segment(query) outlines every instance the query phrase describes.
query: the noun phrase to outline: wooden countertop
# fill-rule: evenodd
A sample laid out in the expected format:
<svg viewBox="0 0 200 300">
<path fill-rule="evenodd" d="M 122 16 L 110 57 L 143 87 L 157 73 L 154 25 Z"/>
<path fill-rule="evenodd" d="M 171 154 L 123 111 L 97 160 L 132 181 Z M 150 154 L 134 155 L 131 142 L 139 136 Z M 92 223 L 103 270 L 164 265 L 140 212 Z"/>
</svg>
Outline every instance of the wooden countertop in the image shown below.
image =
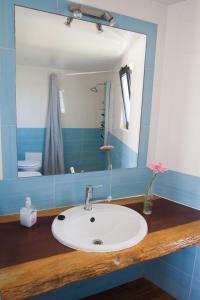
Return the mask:
<svg viewBox="0 0 200 300">
<path fill-rule="evenodd" d="M 18 215 L 0 217 L 0 290 L 5 300 L 14 299 L 21 299 L 42 293 L 65 285 L 72 282 L 102 275 L 138 263 L 165 255 L 190 246 L 200 243 L 200 211 L 163 199 L 154 199 L 153 215 L 145 217 L 148 224 L 148 233 L 144 240 L 137 245 L 131 248 L 116 252 L 102 253 L 88 253 L 74 250 L 66 247 L 56 241 L 51 234 L 51 224 L 55 216 L 66 208 L 48 210 L 39 213 L 40 216 L 37 224 L 29 229 L 19 226 Z M 114 201 L 114 203 L 125 205 L 141 213 L 143 205 L 143 197 L 136 197 L 127 199 Z"/>
</svg>

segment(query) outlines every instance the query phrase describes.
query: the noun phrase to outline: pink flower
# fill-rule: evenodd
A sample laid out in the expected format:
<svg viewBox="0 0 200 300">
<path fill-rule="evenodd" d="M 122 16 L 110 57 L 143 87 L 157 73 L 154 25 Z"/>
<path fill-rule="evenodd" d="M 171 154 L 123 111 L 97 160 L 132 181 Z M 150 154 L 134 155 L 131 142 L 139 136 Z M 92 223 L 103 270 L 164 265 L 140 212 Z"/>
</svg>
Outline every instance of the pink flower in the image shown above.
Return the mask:
<svg viewBox="0 0 200 300">
<path fill-rule="evenodd" d="M 111 150 L 115 147 L 111 145 L 105 145 L 103 146 L 102 146 L 98 149 L 103 150 Z"/>
<path fill-rule="evenodd" d="M 157 163 L 151 162 L 148 164 L 148 168 L 154 172 L 155 173 L 163 173 L 169 170 L 168 169 L 168 168 L 161 163 Z"/>
</svg>

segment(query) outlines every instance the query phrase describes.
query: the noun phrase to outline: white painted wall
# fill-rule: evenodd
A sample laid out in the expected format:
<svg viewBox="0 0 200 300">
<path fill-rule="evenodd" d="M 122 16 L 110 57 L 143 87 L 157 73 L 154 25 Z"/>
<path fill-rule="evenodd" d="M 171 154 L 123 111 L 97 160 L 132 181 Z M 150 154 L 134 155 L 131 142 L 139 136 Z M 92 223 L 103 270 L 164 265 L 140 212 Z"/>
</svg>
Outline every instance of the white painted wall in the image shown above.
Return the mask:
<svg viewBox="0 0 200 300">
<path fill-rule="evenodd" d="M 59 76 L 59 89 L 64 90 L 65 112 L 62 116 L 62 126 L 65 128 L 96 128 L 100 127 L 101 113 L 100 109 L 103 107 L 104 91 L 102 86 L 97 86 L 98 90 L 98 93 L 91 92 L 90 89 L 98 83 L 104 82 L 107 77 L 103 74 L 91 74 L 93 75 L 69 76 Z M 17 124 L 18 128 L 42 128 L 46 127 L 46 122 L 48 102 L 49 75 L 54 72 L 58 72 L 58 70 L 40 67 L 21 65 L 17 65 L 17 88 L 16 92 L 17 114 Z"/>
<path fill-rule="evenodd" d="M 163 162 L 171 169 L 176 171 L 193 175 L 200 176 L 200 165 L 199 161 L 200 153 L 200 37 L 200 0 L 188 0 L 168 7 L 168 15 L 166 41 L 162 87 L 161 102 L 159 114 L 158 131 L 156 150 L 156 159 Z"/>
<path fill-rule="evenodd" d="M 126 65 L 132 66 L 132 83 L 131 88 L 130 111 L 130 120 L 129 129 L 124 129 L 121 122 L 123 109 L 123 101 L 122 97 L 120 81 L 119 77 L 119 73 L 115 73 L 113 78 L 114 84 L 114 89 L 111 103 L 112 107 L 111 111 L 113 116 L 112 119 L 111 132 L 117 137 L 124 143 L 137 153 L 138 151 L 140 131 L 141 108 L 142 104 L 143 88 L 144 68 L 146 48 L 146 36 L 140 35 L 133 45 L 129 50 L 123 57 L 118 67 L 119 70 Z"/>
<path fill-rule="evenodd" d="M 107 75 L 102 73 L 102 74 L 75 75 L 62 77 L 59 81 L 59 86 L 61 90 L 64 90 L 65 114 L 62 114 L 62 124 L 64 128 L 100 128 L 101 116 L 101 110 L 104 106 L 103 102 L 104 100 L 104 87 L 96 84 L 102 84 L 106 81 Z M 89 90 L 96 85 L 98 92 L 96 93 Z"/>
<path fill-rule="evenodd" d="M 39 11 L 16 6 L 15 11 L 15 25 L 16 47 L 16 59 L 18 64 L 31 65 L 67 70 L 72 69 L 78 71 L 99 71 L 112 70 L 130 43 L 130 38 L 133 43 L 137 35 L 133 33 L 113 27 L 103 26 L 104 34 L 97 34 L 96 24 L 75 19 L 73 21 L 73 26 L 68 27 L 64 25 L 67 17 L 59 15 L 47 13 Z"/>
<path fill-rule="evenodd" d="M 43 128 L 46 126 L 46 122 L 48 102 L 48 86 L 49 76 L 53 70 L 47 68 L 43 68 L 31 66 L 23 65 L 17 65 L 16 70 L 16 96 L 17 118 L 17 128 Z"/>
<path fill-rule="evenodd" d="M 77 0 L 76 2 L 94 6 L 121 14 L 127 15 L 133 17 L 143 20 L 149 21 L 158 24 L 157 42 L 155 71 L 153 93 L 153 98 L 151 119 L 150 132 L 149 145 L 148 156 L 148 160 L 157 160 L 156 151 L 156 147 L 158 124 L 158 118 L 160 102 L 161 94 L 161 87 L 164 55 L 165 35 L 167 15 L 167 6 L 152 0 L 126 0 L 122 1 L 110 0 L 93 0 L 91 3 L 91 0 Z"/>
<path fill-rule="evenodd" d="M 121 90 L 119 76 L 119 72 L 90 74 L 86 75 L 58 76 L 59 80 L 59 88 L 64 91 L 65 112 L 62 116 L 62 124 L 63 128 L 99 128 L 100 126 L 104 97 L 104 86 L 97 84 L 102 84 L 107 80 L 111 80 L 111 103 L 110 120 L 111 132 L 136 152 L 138 152 L 142 96 L 143 86 L 144 60 L 145 54 L 145 39 L 142 35 L 135 43 L 135 46 L 128 51 L 119 64 L 117 70 L 127 64 L 133 65 L 133 73 L 130 127 L 128 131 L 121 128 L 122 102 Z M 43 67 L 21 65 L 17 65 L 17 89 L 16 93 L 17 101 L 17 124 L 18 128 L 42 128 L 46 127 L 47 110 L 48 102 L 49 76 L 52 72 L 60 73 L 60 71 Z M 90 88 L 97 86 L 98 93 L 93 93 Z"/>
</svg>

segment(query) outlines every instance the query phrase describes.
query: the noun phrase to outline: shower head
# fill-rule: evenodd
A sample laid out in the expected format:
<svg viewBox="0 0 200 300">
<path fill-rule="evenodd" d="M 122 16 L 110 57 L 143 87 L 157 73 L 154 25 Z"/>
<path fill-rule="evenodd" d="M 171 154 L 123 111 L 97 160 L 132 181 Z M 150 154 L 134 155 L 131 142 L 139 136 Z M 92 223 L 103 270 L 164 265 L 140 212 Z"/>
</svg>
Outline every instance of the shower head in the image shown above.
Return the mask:
<svg viewBox="0 0 200 300">
<path fill-rule="evenodd" d="M 97 86 L 90 88 L 90 91 L 97 93 L 98 93 L 98 89 L 95 87 Z"/>
<path fill-rule="evenodd" d="M 96 86 L 95 86 L 91 88 L 90 87 L 90 91 L 97 93 L 98 93 L 98 91 L 97 86 L 101 86 L 105 84 L 103 83 L 97 83 Z"/>
</svg>

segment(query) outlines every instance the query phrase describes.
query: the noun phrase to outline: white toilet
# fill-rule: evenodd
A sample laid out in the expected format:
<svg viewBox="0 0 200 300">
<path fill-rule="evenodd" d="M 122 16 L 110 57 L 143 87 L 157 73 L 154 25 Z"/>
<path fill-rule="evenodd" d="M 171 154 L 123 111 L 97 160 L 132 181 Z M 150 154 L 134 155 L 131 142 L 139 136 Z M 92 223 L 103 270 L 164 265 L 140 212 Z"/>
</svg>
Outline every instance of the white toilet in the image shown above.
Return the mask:
<svg viewBox="0 0 200 300">
<path fill-rule="evenodd" d="M 18 163 L 18 170 L 21 171 L 40 171 L 41 167 L 41 162 L 39 161 L 23 160 L 19 160 Z"/>
<path fill-rule="evenodd" d="M 18 160 L 18 171 L 20 171 L 21 178 L 22 176 L 22 172 L 26 172 L 26 176 L 25 174 L 23 174 L 24 176 L 22 177 L 36 176 L 43 175 L 40 173 L 42 166 L 42 153 L 35 152 L 35 153 L 30 152 L 26 152 L 25 155 L 25 160 Z M 34 172 L 36 173 L 34 176 Z"/>
</svg>

